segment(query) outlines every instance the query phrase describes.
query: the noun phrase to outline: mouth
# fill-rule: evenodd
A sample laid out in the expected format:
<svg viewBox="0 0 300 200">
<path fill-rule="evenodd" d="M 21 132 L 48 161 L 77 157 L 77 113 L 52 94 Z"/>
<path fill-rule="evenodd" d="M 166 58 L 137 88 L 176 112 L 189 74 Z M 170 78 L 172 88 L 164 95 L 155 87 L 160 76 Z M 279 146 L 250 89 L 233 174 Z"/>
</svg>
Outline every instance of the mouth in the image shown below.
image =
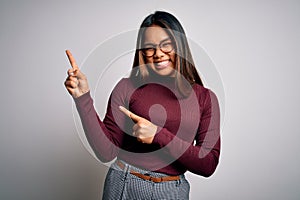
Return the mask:
<svg viewBox="0 0 300 200">
<path fill-rule="evenodd" d="M 170 64 L 170 60 L 162 60 L 164 61 L 154 62 L 154 66 L 158 69 L 163 69 L 169 66 Z"/>
</svg>

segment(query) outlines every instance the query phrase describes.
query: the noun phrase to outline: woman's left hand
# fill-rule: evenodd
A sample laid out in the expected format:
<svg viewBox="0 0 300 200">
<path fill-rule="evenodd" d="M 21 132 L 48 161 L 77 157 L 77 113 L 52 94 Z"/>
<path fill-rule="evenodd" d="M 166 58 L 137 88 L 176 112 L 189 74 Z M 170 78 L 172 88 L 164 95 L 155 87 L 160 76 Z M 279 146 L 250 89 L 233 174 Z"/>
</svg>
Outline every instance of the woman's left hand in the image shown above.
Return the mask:
<svg viewBox="0 0 300 200">
<path fill-rule="evenodd" d="M 120 111 L 122 111 L 122 112 L 133 120 L 135 124 L 133 127 L 133 136 L 135 136 L 136 137 L 138 141 L 143 142 L 141 143 L 151 144 L 157 131 L 157 128 L 159 128 L 148 120 L 133 113 L 125 108 L 121 106 L 119 106 Z"/>
</svg>

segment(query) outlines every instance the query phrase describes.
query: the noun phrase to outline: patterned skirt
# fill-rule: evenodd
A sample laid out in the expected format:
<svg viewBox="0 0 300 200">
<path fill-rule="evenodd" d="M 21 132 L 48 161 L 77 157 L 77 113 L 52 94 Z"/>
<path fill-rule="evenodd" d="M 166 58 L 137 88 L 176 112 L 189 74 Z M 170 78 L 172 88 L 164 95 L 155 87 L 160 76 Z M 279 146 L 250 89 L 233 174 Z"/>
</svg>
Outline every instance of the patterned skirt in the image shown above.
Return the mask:
<svg viewBox="0 0 300 200">
<path fill-rule="evenodd" d="M 190 186 L 184 175 L 180 175 L 180 179 L 173 181 L 166 181 L 157 183 L 150 180 L 145 180 L 130 173 L 132 171 L 134 171 L 142 174 L 146 174 L 152 177 L 163 177 L 168 176 L 166 174 L 148 171 L 135 167 L 126 163 L 122 161 L 124 167 L 120 168 L 122 167 L 116 163 L 121 161 L 116 161 L 111 166 L 106 176 L 103 194 L 103 200 L 138 200 L 145 199 L 158 200 L 166 199 L 175 200 L 179 199 L 181 200 L 185 200 L 189 199 L 189 194 Z"/>
</svg>

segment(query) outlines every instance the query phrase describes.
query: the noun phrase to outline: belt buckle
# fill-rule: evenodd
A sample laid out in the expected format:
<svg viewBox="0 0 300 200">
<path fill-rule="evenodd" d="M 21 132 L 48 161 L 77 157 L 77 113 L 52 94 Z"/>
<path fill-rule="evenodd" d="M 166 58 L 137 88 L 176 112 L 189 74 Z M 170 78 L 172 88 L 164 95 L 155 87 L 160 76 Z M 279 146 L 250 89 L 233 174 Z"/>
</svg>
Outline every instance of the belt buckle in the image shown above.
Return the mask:
<svg viewBox="0 0 300 200">
<path fill-rule="evenodd" d="M 160 177 L 153 177 L 151 175 L 149 180 L 156 183 L 161 183 L 163 179 Z"/>
</svg>

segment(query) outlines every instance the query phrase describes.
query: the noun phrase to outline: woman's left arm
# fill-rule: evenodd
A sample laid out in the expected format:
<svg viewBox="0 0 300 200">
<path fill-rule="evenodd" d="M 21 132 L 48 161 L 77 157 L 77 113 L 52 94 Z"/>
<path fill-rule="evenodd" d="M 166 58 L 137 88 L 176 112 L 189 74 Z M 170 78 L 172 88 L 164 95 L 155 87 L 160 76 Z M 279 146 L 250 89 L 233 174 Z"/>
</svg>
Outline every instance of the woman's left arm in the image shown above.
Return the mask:
<svg viewBox="0 0 300 200">
<path fill-rule="evenodd" d="M 197 132 L 195 139 L 195 144 L 192 144 L 178 137 L 170 132 L 166 128 L 162 128 L 154 137 L 153 142 L 155 144 L 159 144 L 160 147 L 165 149 L 169 155 L 173 157 L 183 166 L 189 171 L 202 176 L 207 177 L 211 176 L 214 172 L 217 166 L 219 161 L 220 149 L 220 113 L 218 101 L 216 96 L 211 90 L 207 90 L 205 99 L 203 105 L 203 109 Z"/>
</svg>

